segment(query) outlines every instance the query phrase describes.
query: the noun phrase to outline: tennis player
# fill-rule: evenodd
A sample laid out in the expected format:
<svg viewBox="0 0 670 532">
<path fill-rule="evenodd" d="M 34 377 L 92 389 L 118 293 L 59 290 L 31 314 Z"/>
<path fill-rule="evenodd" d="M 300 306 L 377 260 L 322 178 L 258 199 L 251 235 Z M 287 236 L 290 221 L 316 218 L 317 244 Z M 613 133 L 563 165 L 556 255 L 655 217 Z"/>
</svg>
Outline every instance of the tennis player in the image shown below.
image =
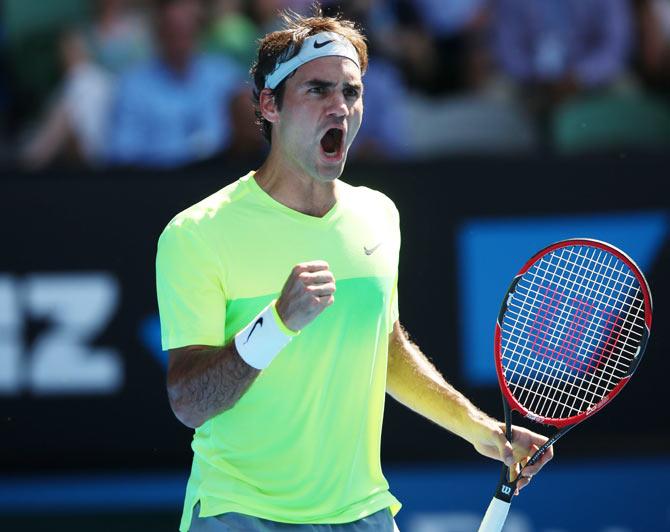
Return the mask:
<svg viewBox="0 0 670 532">
<path fill-rule="evenodd" d="M 284 16 L 285 27 L 262 38 L 253 72 L 258 118 L 272 149 L 262 166 L 177 215 L 163 231 L 157 247 L 157 287 L 163 347 L 169 350 L 168 396 L 176 417 L 195 431 L 192 447 L 194 455 L 180 531 L 393 531 L 400 504 L 390 492 L 380 466 L 380 443 L 385 393 L 469 442 L 482 454 L 511 464 L 525 460 L 546 438 L 516 427 L 512 446 L 506 440 L 500 423 L 485 415 L 445 381 L 406 334 L 399 322 L 397 281 L 400 240 L 398 212 L 390 198 L 369 188 L 352 186 L 338 179 L 363 117 L 362 80 L 368 61 L 365 41 L 352 22 L 337 18 Z M 551 450 L 540 463 L 523 471 L 529 478 L 551 458 Z"/>
</svg>

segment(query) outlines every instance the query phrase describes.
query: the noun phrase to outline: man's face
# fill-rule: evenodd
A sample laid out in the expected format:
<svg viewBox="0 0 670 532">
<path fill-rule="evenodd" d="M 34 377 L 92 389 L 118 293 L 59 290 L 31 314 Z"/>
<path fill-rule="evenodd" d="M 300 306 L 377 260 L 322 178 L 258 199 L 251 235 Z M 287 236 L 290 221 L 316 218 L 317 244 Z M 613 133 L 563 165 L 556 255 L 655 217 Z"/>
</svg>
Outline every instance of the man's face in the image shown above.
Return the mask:
<svg viewBox="0 0 670 532">
<path fill-rule="evenodd" d="M 287 79 L 279 120 L 273 124 L 273 145 L 277 142 L 277 147 L 288 164 L 319 181 L 325 182 L 337 179 L 342 174 L 348 150 L 360 127 L 363 112 L 361 75 L 358 67 L 349 59 L 337 56 L 330 56 L 313 60 L 299 67 L 293 76 Z"/>
</svg>

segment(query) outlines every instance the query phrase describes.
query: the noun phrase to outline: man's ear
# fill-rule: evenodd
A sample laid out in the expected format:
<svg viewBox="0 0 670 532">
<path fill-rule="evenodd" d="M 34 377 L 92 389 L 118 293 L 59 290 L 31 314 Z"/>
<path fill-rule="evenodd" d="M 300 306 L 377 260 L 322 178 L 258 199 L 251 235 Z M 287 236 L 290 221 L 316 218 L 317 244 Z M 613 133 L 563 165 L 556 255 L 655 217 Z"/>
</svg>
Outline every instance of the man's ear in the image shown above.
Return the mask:
<svg viewBox="0 0 670 532">
<path fill-rule="evenodd" d="M 277 123 L 279 120 L 279 111 L 273 91 L 268 88 L 264 88 L 259 95 L 259 109 L 264 119 L 271 123 Z"/>
</svg>

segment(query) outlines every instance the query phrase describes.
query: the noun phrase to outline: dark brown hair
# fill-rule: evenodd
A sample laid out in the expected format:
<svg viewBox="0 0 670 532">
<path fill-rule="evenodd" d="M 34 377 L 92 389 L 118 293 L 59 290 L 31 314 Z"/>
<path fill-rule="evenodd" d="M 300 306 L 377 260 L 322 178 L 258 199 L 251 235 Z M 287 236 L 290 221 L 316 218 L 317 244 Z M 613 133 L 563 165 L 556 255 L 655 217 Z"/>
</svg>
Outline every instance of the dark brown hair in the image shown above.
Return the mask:
<svg viewBox="0 0 670 532">
<path fill-rule="evenodd" d="M 368 61 L 367 43 L 361 31 L 354 22 L 342 18 L 338 15 L 334 17 L 324 17 L 320 8 L 317 5 L 314 9 L 314 15 L 310 17 L 305 17 L 289 11 L 285 11 L 280 14 L 283 23 L 284 29 L 270 33 L 260 40 L 257 59 L 250 71 L 254 83 L 253 98 L 257 122 L 265 139 L 271 143 L 271 136 L 272 124 L 262 117 L 259 106 L 260 93 L 265 86 L 265 79 L 275 68 L 278 62 L 285 62 L 298 54 L 306 38 L 322 32 L 332 32 L 337 33 L 348 39 L 354 46 L 358 54 L 362 73 L 366 72 Z M 281 81 L 273 91 L 273 95 L 278 109 L 281 109 L 286 80 L 293 74 Z"/>
</svg>

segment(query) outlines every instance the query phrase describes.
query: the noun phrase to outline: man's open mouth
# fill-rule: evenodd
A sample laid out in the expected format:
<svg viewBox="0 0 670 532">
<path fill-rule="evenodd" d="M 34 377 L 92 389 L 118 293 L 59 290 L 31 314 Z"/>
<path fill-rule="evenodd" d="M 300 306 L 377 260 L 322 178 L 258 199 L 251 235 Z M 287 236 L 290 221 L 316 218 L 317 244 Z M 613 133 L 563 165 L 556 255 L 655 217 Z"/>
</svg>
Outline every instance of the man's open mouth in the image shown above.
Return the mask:
<svg viewBox="0 0 670 532">
<path fill-rule="evenodd" d="M 323 136 L 320 143 L 324 152 L 327 157 L 336 157 L 342 152 L 343 138 L 343 130 L 336 128 L 331 128 Z"/>
</svg>

